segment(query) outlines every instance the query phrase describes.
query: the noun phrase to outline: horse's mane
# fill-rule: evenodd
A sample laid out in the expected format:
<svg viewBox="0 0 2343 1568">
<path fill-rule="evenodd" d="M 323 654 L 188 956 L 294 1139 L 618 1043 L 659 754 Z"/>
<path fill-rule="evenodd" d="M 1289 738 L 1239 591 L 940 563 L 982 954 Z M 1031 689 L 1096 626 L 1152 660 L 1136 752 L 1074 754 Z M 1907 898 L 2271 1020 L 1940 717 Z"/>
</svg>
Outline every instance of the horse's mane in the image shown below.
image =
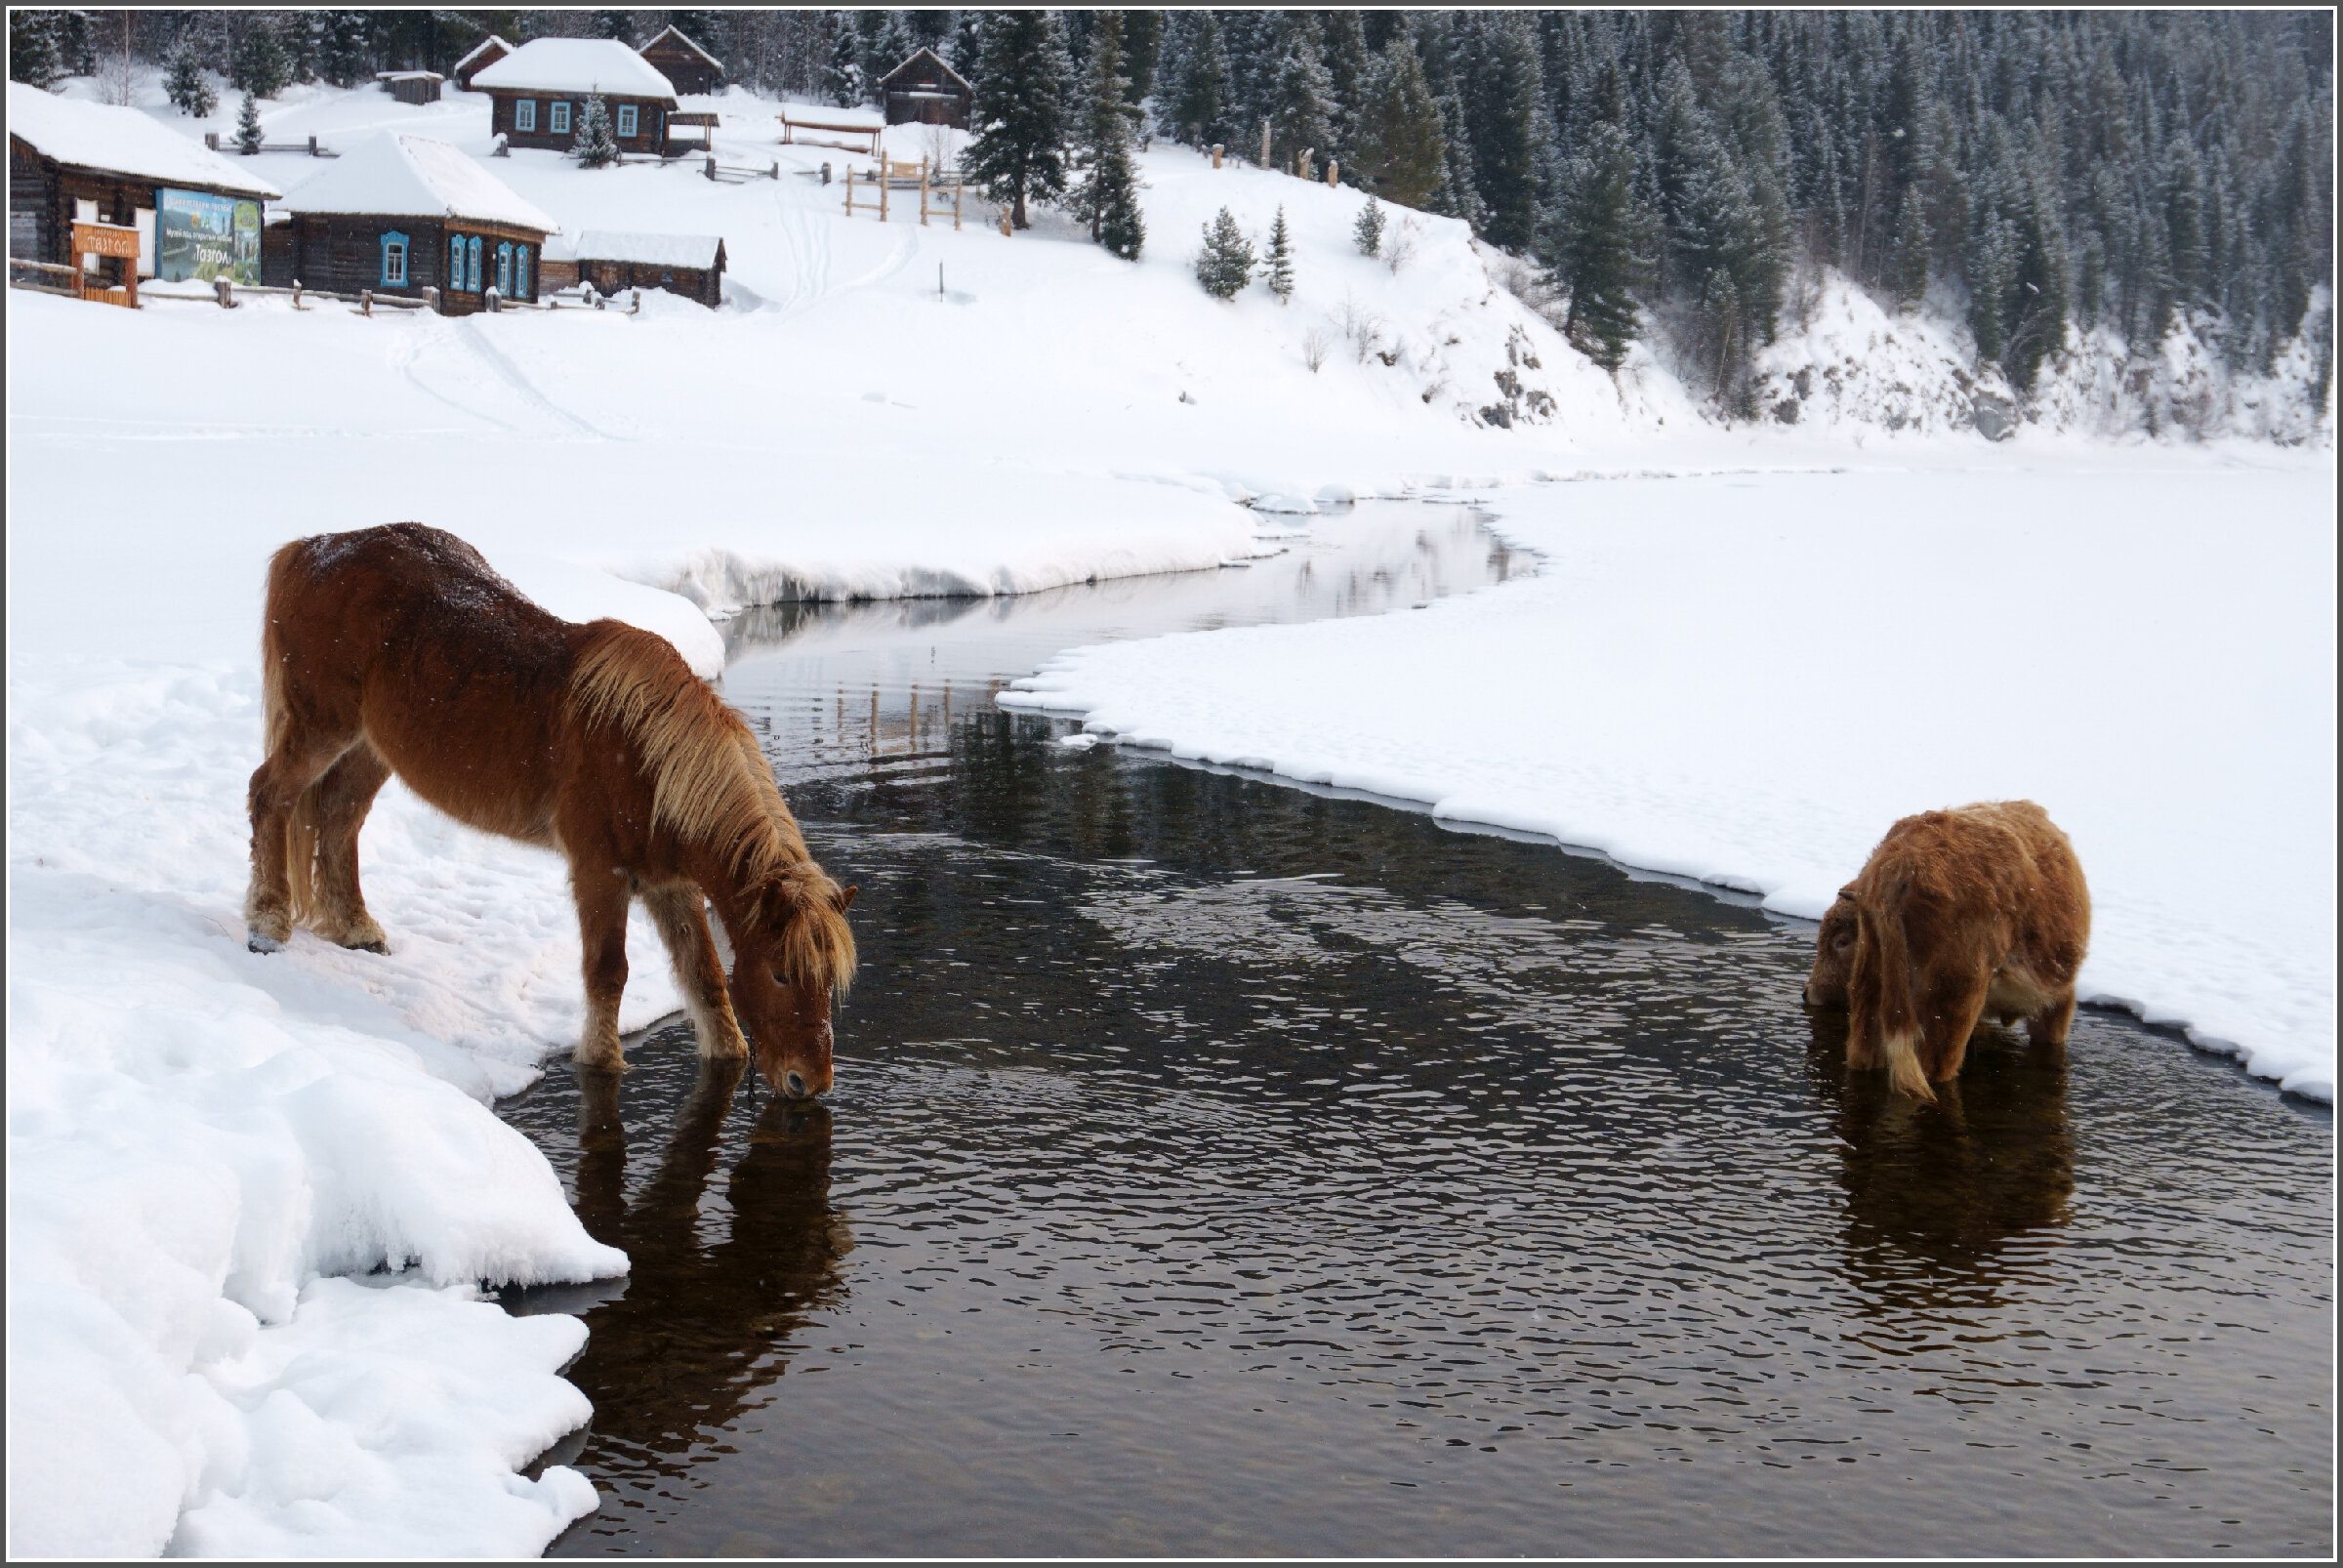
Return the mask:
<svg viewBox="0 0 2343 1568">
<path fill-rule="evenodd" d="M 652 789 L 652 820 L 683 841 L 712 848 L 768 927 L 780 932 L 780 963 L 792 982 L 843 991 L 856 968 L 853 938 L 838 901 L 840 887 L 813 862 L 751 729 L 711 687 L 694 675 L 665 639 L 622 623 L 603 619 L 591 624 L 571 676 L 568 702 L 580 720 L 609 723 L 633 740 L 642 757 Z"/>
</svg>

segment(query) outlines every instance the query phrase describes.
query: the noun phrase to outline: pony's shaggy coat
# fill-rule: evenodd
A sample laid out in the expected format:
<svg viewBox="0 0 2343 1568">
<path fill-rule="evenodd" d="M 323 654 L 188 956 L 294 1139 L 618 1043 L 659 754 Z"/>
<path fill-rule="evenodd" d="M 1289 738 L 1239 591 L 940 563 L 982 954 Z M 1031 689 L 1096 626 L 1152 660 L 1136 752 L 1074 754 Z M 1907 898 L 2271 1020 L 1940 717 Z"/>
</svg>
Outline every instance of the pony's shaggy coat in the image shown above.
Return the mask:
<svg viewBox="0 0 2343 1568">
<path fill-rule="evenodd" d="M 661 931 L 707 1055 L 745 1055 L 744 1022 L 765 1076 L 787 1094 L 818 1093 L 831 1082 L 830 998 L 851 979 L 855 950 L 844 913 L 852 898 L 814 864 L 749 728 L 658 637 L 615 621 L 565 623 L 525 598 L 459 538 L 416 523 L 294 541 L 270 560 L 263 642 L 267 756 L 251 780 L 253 878 L 246 910 L 252 947 L 274 950 L 299 923 L 343 945 L 383 950 L 385 936 L 365 909 L 357 879 L 356 835 L 380 787 L 394 772 L 426 800 L 468 825 L 561 850 L 567 856 L 584 943 L 588 1017 L 576 1057 L 589 1065 L 621 1066 L 616 1018 L 624 978 L 627 904 L 641 897 Z M 712 900 L 736 951 L 728 985 L 707 921 Z"/>
<path fill-rule="evenodd" d="M 2084 877 L 2068 838 L 2034 802 L 2016 800 L 1922 813 L 1894 823 L 1856 880 L 1843 887 L 1823 923 L 1804 995 L 1811 1006 L 1848 1008 L 1847 1060 L 1851 1068 L 1886 1066 L 1894 1090 L 1920 1101 L 1936 1098 L 1928 1081 L 1949 1082 L 1961 1068 L 1970 1035 L 1989 1012 L 2004 1024 L 2023 1017 L 2036 1046 L 2064 1045 L 2076 1006 L 2075 981 L 2089 944 L 2090 903 Z"/>
</svg>

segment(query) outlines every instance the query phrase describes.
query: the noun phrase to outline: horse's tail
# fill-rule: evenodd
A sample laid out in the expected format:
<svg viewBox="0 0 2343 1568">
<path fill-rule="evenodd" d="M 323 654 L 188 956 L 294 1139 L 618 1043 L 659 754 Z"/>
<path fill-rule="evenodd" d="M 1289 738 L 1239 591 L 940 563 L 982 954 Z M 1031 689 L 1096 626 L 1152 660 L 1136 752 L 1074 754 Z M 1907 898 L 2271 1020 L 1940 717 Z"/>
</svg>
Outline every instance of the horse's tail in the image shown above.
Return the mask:
<svg viewBox="0 0 2343 1568">
<path fill-rule="evenodd" d="M 1936 1098 L 1917 1058 L 1918 1022 L 1900 888 L 1885 894 L 1868 887 L 1856 899 L 1857 943 L 1849 988 L 1850 1029 L 1860 1041 L 1875 1030 L 1879 1052 L 1896 1092 L 1927 1103 Z"/>
<path fill-rule="evenodd" d="M 279 625 L 291 611 L 295 558 L 307 549 L 308 541 L 298 540 L 281 547 L 271 557 L 267 577 L 262 642 L 263 701 L 266 755 L 274 759 L 281 751 L 290 726 L 286 694 L 287 657 Z M 317 786 L 313 783 L 287 813 L 284 826 L 290 919 L 299 925 L 314 911 L 314 865 L 319 835 Z"/>
<path fill-rule="evenodd" d="M 320 834 L 321 780 L 306 789 L 284 818 L 289 915 L 295 925 L 307 925 L 318 911 L 315 895 L 315 865 Z"/>
</svg>

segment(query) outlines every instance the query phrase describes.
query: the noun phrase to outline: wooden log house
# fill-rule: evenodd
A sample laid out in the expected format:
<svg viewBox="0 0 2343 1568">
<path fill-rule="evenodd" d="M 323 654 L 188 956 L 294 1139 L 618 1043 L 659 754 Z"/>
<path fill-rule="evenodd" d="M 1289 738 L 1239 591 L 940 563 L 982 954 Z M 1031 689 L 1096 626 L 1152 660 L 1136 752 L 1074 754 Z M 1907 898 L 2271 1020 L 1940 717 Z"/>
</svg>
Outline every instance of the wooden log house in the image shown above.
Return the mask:
<svg viewBox="0 0 2343 1568">
<path fill-rule="evenodd" d="M 719 236 L 587 230 L 572 238 L 549 240 L 543 265 L 545 288 L 559 288 L 582 282 L 607 297 L 632 288 L 659 289 L 690 299 L 712 309 L 720 306 L 720 281 L 727 265 L 723 241 Z"/>
<path fill-rule="evenodd" d="M 492 97 L 492 131 L 504 136 L 509 146 L 567 151 L 575 145 L 578 119 L 590 98 L 597 94 L 604 100 L 619 149 L 624 153 L 662 154 L 666 149 L 668 115 L 678 107 L 674 84 L 630 47 L 617 40 L 542 38 L 525 43 L 506 58 L 473 73 L 473 88 Z"/>
<path fill-rule="evenodd" d="M 241 166 L 134 109 L 58 99 L 24 83 L 8 83 L 10 257 L 68 267 L 74 222 L 113 225 L 138 230 L 137 257 L 97 260 L 89 282 L 114 288 L 141 277 L 259 282 L 264 210 L 281 193 Z"/>
<path fill-rule="evenodd" d="M 919 123 L 968 129 L 973 100 L 973 87 L 929 49 L 919 49 L 881 80 L 881 89 L 886 124 Z"/>
<path fill-rule="evenodd" d="M 666 77 L 679 94 L 712 94 L 720 92 L 725 82 L 722 62 L 675 26 L 671 25 L 639 49 L 640 55 Z"/>
<path fill-rule="evenodd" d="M 514 52 L 514 46 L 500 36 L 491 34 L 456 62 L 448 72 L 460 91 L 472 91 L 472 78 L 478 71 L 502 60 Z"/>
<path fill-rule="evenodd" d="M 441 313 L 459 315 L 484 309 L 491 286 L 506 300 L 534 302 L 543 288 L 541 255 L 546 240 L 559 226 L 451 144 L 410 133 L 389 132 L 359 145 L 283 201 L 291 219 L 267 246 L 267 283 L 349 294 L 366 291 L 414 299 L 434 288 Z"/>
<path fill-rule="evenodd" d="M 397 102 L 420 106 L 438 102 L 443 78 L 439 73 L 422 70 L 406 71 L 380 71 L 376 77 Z"/>
</svg>

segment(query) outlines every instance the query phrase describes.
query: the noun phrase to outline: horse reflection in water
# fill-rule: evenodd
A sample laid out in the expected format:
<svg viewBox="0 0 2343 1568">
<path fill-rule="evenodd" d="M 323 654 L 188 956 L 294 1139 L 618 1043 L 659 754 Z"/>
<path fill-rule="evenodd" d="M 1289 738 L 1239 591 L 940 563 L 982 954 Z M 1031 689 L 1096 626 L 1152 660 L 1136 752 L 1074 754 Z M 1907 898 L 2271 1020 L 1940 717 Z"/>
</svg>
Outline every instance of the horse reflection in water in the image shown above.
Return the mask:
<svg viewBox="0 0 2343 1568">
<path fill-rule="evenodd" d="M 617 1076 L 578 1069 L 576 1212 L 592 1236 L 628 1252 L 633 1267 L 621 1294 L 583 1312 L 591 1335 L 581 1358 L 565 1375 L 594 1401 L 594 1424 L 579 1460 L 618 1495 L 576 1528 L 583 1532 L 623 1520 L 630 1489 L 666 1490 L 665 1478 L 680 1479 L 721 1431 L 761 1402 L 760 1391 L 786 1372 L 791 1336 L 846 1296 L 840 1261 L 854 1246 L 849 1228 L 831 1204 L 832 1113 L 818 1101 L 767 1097 L 747 1132 L 746 1146 L 719 1187 L 716 1176 L 729 1146 L 739 1148 L 743 1119 L 733 1112 L 747 1064 L 737 1059 L 699 1059 L 679 1108 L 673 1091 L 686 1079 L 677 1052 L 661 1051 L 625 1084 L 624 1115 Z M 671 1124 L 657 1167 L 629 1193 L 630 1116 L 638 1137 L 646 1125 Z M 549 1083 L 530 1097 L 567 1087 Z M 549 1309 L 577 1309 L 549 1298 Z"/>
<path fill-rule="evenodd" d="M 1849 1275 L 1881 1308 L 1897 1310 L 1991 1305 L 2023 1260 L 2012 1240 L 2067 1224 L 2074 1185 L 2074 1140 L 2068 1107 L 2065 1048 L 2035 1046 L 1996 1028 L 1981 1031 L 1972 1042 L 1969 1071 L 1938 1088 L 1939 1102 L 1925 1105 L 1897 1094 L 1881 1075 L 1846 1069 L 1844 1013 L 1813 1012 L 1808 1073 L 1821 1098 L 1836 1107 L 1840 1179 L 1846 1198 L 1842 1247 Z"/>
</svg>

